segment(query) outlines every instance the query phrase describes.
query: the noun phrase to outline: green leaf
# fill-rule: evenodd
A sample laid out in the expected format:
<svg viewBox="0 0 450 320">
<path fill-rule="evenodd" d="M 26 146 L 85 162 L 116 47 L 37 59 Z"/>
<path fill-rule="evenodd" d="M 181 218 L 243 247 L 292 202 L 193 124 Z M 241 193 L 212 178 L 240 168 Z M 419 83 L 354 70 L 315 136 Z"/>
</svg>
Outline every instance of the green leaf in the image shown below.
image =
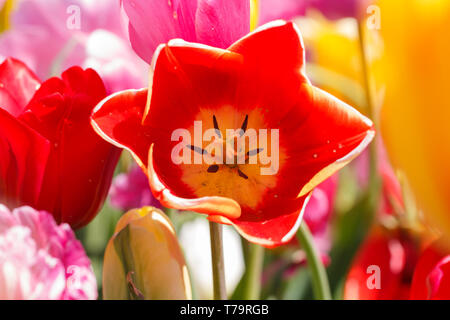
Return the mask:
<svg viewBox="0 0 450 320">
<path fill-rule="evenodd" d="M 336 299 L 341 299 L 341 288 L 355 255 L 361 244 L 365 239 L 372 224 L 374 215 L 374 200 L 366 193 L 355 205 L 353 208 L 344 214 L 339 215 L 336 223 L 334 235 L 333 247 L 330 254 L 331 259 L 331 263 L 327 270 L 331 289 Z"/>
</svg>

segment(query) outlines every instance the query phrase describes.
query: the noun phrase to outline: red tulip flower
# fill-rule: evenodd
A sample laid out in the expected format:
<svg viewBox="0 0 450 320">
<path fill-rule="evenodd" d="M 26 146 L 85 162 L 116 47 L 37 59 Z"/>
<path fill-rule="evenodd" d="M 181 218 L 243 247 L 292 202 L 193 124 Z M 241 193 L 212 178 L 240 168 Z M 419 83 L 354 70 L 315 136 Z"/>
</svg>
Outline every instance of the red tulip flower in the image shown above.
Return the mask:
<svg viewBox="0 0 450 320">
<path fill-rule="evenodd" d="M 415 269 L 411 290 L 410 298 L 416 300 L 450 300 L 450 255 L 448 254 L 448 250 L 443 249 L 438 242 L 434 242 L 424 250 L 419 259 Z"/>
<path fill-rule="evenodd" d="M 303 211 L 313 188 L 357 156 L 372 140 L 374 133 L 372 122 L 349 106 L 312 85 L 305 74 L 305 54 L 300 32 L 294 24 L 281 21 L 276 21 L 259 28 L 226 49 L 222 49 L 176 40 L 160 46 L 154 55 L 152 65 L 154 72 L 150 92 L 145 89 L 121 92 L 107 98 L 97 106 L 93 115 L 93 124 L 99 134 L 116 145 L 130 150 L 147 175 L 154 195 L 164 206 L 207 214 L 211 221 L 233 225 L 249 241 L 270 247 L 288 242 L 294 235 L 301 222 Z M 174 161 L 173 155 L 183 153 L 181 161 Z M 213 136 L 207 142 L 205 136 L 212 132 Z M 195 140 L 184 139 L 185 133 Z M 260 146 L 260 141 L 267 141 L 265 147 Z M 252 147 L 252 139 L 258 146 Z M 195 162 L 200 157 L 205 161 Z"/>
<path fill-rule="evenodd" d="M 397 230 L 388 231 L 377 227 L 369 236 L 360 249 L 353 262 L 346 280 L 344 288 L 344 299 L 349 300 L 404 300 L 409 299 L 410 291 L 414 270 L 419 254 L 419 245 L 408 233 Z"/>
<path fill-rule="evenodd" d="M 440 241 L 436 241 L 429 245 L 422 251 L 423 240 L 416 238 L 406 231 L 398 230 L 388 231 L 377 227 L 371 234 L 362 246 L 353 262 L 347 277 L 344 288 L 344 299 L 373 300 L 450 300 L 450 255 Z"/>
<path fill-rule="evenodd" d="M 119 149 L 108 144 L 97 135 L 90 125 L 90 116 L 95 105 L 106 96 L 105 88 L 101 79 L 93 69 L 83 70 L 76 66 L 64 72 L 61 78 L 52 78 L 41 84 L 35 75 L 22 62 L 8 58 L 0 67 L 0 202 L 11 207 L 29 205 L 52 213 L 58 223 L 65 222 L 76 228 L 83 226 L 93 219 L 105 200 L 120 153 Z"/>
</svg>

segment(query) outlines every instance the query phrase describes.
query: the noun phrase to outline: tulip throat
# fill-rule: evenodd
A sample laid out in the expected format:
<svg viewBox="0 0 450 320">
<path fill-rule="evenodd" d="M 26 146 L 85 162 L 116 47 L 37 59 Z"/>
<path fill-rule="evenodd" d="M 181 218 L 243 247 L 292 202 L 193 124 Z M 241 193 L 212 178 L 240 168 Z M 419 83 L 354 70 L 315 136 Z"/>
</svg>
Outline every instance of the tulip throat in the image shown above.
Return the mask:
<svg viewBox="0 0 450 320">
<path fill-rule="evenodd" d="M 202 134 L 210 130 L 212 137 L 208 141 L 195 139 L 192 143 L 186 145 L 185 149 L 190 152 L 192 158 L 202 156 L 202 163 L 181 164 L 183 182 L 190 187 L 198 197 L 211 196 L 220 196 L 235 199 L 242 207 L 256 208 L 268 190 L 273 189 L 277 183 L 277 174 L 262 174 L 270 165 L 266 158 L 271 157 L 272 147 L 272 136 L 268 135 L 263 139 L 260 134 L 261 129 L 267 130 L 261 114 L 256 109 L 245 113 L 236 110 L 230 107 L 225 107 L 217 110 L 201 109 L 196 121 L 202 123 Z M 279 148 L 277 139 L 277 167 L 284 163 L 285 152 Z M 193 126 L 189 131 L 194 133 L 195 129 Z M 261 140 L 266 140 L 262 146 Z"/>
</svg>

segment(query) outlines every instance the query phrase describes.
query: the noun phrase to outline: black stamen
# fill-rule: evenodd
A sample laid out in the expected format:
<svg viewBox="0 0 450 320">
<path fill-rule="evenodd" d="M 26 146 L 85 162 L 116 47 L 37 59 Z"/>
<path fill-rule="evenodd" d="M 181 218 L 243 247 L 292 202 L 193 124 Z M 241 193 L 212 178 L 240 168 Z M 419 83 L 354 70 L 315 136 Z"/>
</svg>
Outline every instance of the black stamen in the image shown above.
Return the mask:
<svg viewBox="0 0 450 320">
<path fill-rule="evenodd" d="M 207 172 L 211 173 L 215 173 L 219 170 L 219 166 L 217 165 L 211 165 L 207 170 Z"/>
<path fill-rule="evenodd" d="M 247 152 L 247 156 L 253 156 L 258 154 L 265 149 L 261 148 L 257 148 L 259 149 L 255 149 Z"/>
<path fill-rule="evenodd" d="M 207 154 L 206 150 L 203 149 L 199 147 L 191 145 L 187 145 L 187 147 L 191 149 L 193 151 L 203 155 L 203 154 Z"/>
<path fill-rule="evenodd" d="M 248 122 L 248 115 L 246 115 L 245 119 L 241 127 L 241 128 L 243 132 L 244 134 L 246 130 L 247 130 Z"/>
<path fill-rule="evenodd" d="M 221 132 L 219 128 L 217 120 L 214 114 L 213 116 L 213 121 L 214 127 L 219 138 L 222 138 Z"/>
<path fill-rule="evenodd" d="M 239 176 L 245 179 L 248 179 L 248 176 L 239 169 L 238 168 L 238 172 Z"/>
</svg>

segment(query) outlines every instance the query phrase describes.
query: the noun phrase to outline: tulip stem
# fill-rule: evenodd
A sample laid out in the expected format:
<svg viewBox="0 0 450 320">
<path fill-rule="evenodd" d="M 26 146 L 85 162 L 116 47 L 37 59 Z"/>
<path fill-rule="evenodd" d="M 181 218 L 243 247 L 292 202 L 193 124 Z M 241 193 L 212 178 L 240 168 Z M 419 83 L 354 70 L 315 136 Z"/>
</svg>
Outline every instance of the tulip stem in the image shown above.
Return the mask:
<svg viewBox="0 0 450 320">
<path fill-rule="evenodd" d="M 317 250 L 314 244 L 313 237 L 306 223 L 302 222 L 300 227 L 297 233 L 297 237 L 306 255 L 307 259 L 308 267 L 310 271 L 312 279 L 312 283 L 314 295 L 317 300 L 330 300 L 332 299 L 330 287 L 327 274 L 324 266 L 320 258 Z"/>
<path fill-rule="evenodd" d="M 366 99 L 367 107 L 367 114 L 372 117 L 374 114 L 374 110 L 372 97 L 369 78 L 369 72 L 368 67 L 367 56 L 365 46 L 364 30 L 363 32 L 364 24 L 362 20 L 358 20 L 358 32 L 359 46 L 361 58 L 361 68 L 363 75 L 364 87 Z"/>
<path fill-rule="evenodd" d="M 375 127 L 377 127 L 377 115 L 374 107 L 369 75 L 369 68 L 368 61 L 365 44 L 364 29 L 364 20 L 358 19 L 358 31 L 359 43 L 361 58 L 361 64 L 364 81 L 364 85 L 365 93 L 367 104 L 367 113 L 374 123 Z M 371 196 L 371 203 L 374 208 L 378 199 L 380 182 L 379 182 L 377 158 L 377 145 L 375 141 L 369 145 L 369 180 L 368 191 Z"/>
<path fill-rule="evenodd" d="M 264 256 L 264 249 L 262 246 L 254 244 L 248 244 L 248 258 L 246 262 L 245 286 L 244 289 L 243 298 L 246 300 L 255 300 L 260 299 L 261 289 L 261 282 L 263 266 Z"/>
<path fill-rule="evenodd" d="M 214 300 L 226 300 L 227 298 L 225 279 L 224 261 L 222 229 L 222 225 L 214 222 L 209 222 L 210 230 L 211 251 L 212 265 L 213 286 L 214 296 Z"/>
</svg>

